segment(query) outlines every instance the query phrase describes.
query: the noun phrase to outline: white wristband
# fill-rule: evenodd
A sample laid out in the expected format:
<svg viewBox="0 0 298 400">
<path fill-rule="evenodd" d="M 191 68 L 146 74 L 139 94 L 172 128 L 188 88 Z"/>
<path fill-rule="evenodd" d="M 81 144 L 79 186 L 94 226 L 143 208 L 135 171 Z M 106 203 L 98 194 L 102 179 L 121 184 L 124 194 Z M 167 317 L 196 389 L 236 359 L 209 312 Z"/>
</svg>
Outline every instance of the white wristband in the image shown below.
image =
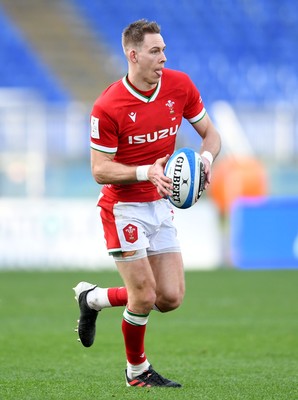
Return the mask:
<svg viewBox="0 0 298 400">
<path fill-rule="evenodd" d="M 141 166 L 138 166 L 136 169 L 136 175 L 137 181 L 148 181 L 148 171 L 151 165 L 145 165 Z"/>
<path fill-rule="evenodd" d="M 210 164 L 211 166 L 213 162 L 213 157 L 211 153 L 212 152 L 206 151 L 205 151 L 200 155 L 202 156 L 208 160 Z"/>
</svg>

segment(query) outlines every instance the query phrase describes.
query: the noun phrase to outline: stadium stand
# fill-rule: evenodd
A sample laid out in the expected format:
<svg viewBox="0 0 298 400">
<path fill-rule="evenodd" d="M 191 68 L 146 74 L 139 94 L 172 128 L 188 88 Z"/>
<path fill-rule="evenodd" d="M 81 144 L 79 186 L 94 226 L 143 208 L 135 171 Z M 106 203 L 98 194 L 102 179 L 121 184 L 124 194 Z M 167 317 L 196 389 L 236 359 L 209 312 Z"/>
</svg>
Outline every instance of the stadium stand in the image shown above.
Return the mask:
<svg viewBox="0 0 298 400">
<path fill-rule="evenodd" d="M 42 62 L 34 50 L 24 38 L 22 33 L 11 21 L 0 6 L 0 44 L 1 52 L 0 75 L 0 87 L 9 88 L 28 88 L 36 90 L 48 101 L 64 101 L 68 100 L 68 95 L 62 87 L 57 77 L 49 69 L 47 65 Z"/>
<path fill-rule="evenodd" d="M 215 100 L 224 100 L 234 103 L 266 104 L 276 101 L 298 103 L 298 58 L 296 49 L 298 36 L 298 3 L 290 0 L 278 1 L 211 0 L 207 2 L 186 0 L 177 2 L 170 0 L 158 1 L 110 0 L 106 2 L 87 0 L 54 0 L 50 2 L 43 0 L 14 1 L 4 0 L 2 2 L 37 50 L 39 56 L 34 52 L 33 47 L 9 21 L 0 7 L 1 36 L 0 40 L 2 62 L 0 72 L 0 86 L 12 86 L 27 85 L 38 88 L 49 99 L 64 99 L 68 96 L 78 99 L 91 100 L 115 77 L 125 73 L 126 65 L 122 53 L 120 37 L 122 28 L 130 22 L 139 18 L 155 19 L 161 24 L 168 50 L 168 67 L 182 69 L 190 74 L 201 90 L 206 104 Z M 103 69 L 107 49 L 110 55 L 110 59 Z M 94 84 L 96 78 L 99 83 L 97 88 Z M 78 94 L 85 91 L 91 94 Z M 114 68 L 113 74 L 107 75 Z"/>
<path fill-rule="evenodd" d="M 168 66 L 186 71 L 191 75 L 200 88 L 206 103 L 219 99 L 233 102 L 265 104 L 275 101 L 298 102 L 298 80 L 297 73 L 298 61 L 297 50 L 298 28 L 298 3 L 291 0 L 280 1 L 252 0 L 248 1 L 240 0 L 211 0 L 207 2 L 186 0 L 182 1 L 162 0 L 143 1 L 125 0 L 110 0 L 104 3 L 91 0 L 69 0 L 77 5 L 81 12 L 90 22 L 90 27 L 96 31 L 99 37 L 109 43 L 112 52 L 121 53 L 120 37 L 122 28 L 130 22 L 139 18 L 146 18 L 156 20 L 161 24 L 168 50 Z"/>
<path fill-rule="evenodd" d="M 110 61 L 100 41 L 95 39 L 93 34 L 84 20 L 78 15 L 77 10 L 66 0 L 26 0 L 26 3 L 22 0 L 2 0 L 2 18 L 7 21 L 3 27 L 13 32 L 2 53 L 3 64 L 7 66 L 6 70 L 11 72 L 9 78 L 11 84 L 19 85 L 17 78 L 13 72 L 19 70 L 23 77 L 21 84 L 35 88 L 45 95 L 47 100 L 59 100 L 66 97 L 70 100 L 85 102 L 91 102 L 115 77 L 113 65 Z M 24 67 L 19 61 L 19 57 L 13 58 L 13 54 L 18 54 L 14 47 L 20 48 L 25 57 Z M 7 82 L 1 81 L 0 75 L 0 86 L 5 86 Z M 34 80 L 37 76 L 41 76 L 37 84 Z M 51 92 L 59 92 L 60 96 L 56 94 Z M 50 79 L 50 86 L 46 83 Z"/>
</svg>

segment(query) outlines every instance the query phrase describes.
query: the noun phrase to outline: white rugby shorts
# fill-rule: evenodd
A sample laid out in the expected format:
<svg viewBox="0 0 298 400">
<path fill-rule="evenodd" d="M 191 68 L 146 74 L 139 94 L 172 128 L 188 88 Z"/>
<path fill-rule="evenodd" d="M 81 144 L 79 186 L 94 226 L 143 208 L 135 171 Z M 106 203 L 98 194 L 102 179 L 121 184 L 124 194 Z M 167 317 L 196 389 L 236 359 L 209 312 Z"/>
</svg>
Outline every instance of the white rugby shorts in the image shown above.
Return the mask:
<svg viewBox="0 0 298 400">
<path fill-rule="evenodd" d="M 146 249 L 148 255 L 169 252 L 180 252 L 180 245 L 177 236 L 177 232 L 173 223 L 174 215 L 174 210 L 168 200 L 162 199 L 151 202 L 118 202 L 104 195 L 100 196 L 98 204 L 102 221 L 107 248 L 110 254 L 118 252 Z"/>
</svg>

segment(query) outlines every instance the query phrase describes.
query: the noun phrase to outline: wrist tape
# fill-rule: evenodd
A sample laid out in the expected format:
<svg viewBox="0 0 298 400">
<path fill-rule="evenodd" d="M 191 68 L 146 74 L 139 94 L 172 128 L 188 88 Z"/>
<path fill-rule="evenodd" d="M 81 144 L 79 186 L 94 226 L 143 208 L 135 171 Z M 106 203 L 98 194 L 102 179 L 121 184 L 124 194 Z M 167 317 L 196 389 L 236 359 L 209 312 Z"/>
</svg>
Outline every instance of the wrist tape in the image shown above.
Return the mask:
<svg viewBox="0 0 298 400">
<path fill-rule="evenodd" d="M 145 165 L 141 166 L 138 166 L 136 169 L 136 175 L 137 181 L 148 181 L 148 171 L 151 165 Z"/>
<path fill-rule="evenodd" d="M 212 152 L 206 151 L 205 151 L 200 155 L 204 157 L 209 161 L 210 165 L 212 165 L 213 161 L 213 157 L 211 153 Z"/>
</svg>

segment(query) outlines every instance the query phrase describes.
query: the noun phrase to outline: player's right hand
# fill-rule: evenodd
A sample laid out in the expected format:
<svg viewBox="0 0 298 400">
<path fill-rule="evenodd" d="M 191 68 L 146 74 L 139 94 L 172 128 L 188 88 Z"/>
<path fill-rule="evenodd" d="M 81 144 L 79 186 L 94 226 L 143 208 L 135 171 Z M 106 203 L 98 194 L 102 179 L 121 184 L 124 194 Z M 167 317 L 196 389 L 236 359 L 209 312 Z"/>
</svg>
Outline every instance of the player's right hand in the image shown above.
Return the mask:
<svg viewBox="0 0 298 400">
<path fill-rule="evenodd" d="M 165 197 L 171 195 L 172 193 L 173 188 L 172 184 L 172 180 L 164 175 L 164 172 L 165 166 L 170 157 L 169 153 L 166 156 L 158 159 L 156 161 L 153 165 L 151 165 L 148 171 L 148 177 L 151 182 L 156 186 L 158 192 L 161 197 Z"/>
</svg>

